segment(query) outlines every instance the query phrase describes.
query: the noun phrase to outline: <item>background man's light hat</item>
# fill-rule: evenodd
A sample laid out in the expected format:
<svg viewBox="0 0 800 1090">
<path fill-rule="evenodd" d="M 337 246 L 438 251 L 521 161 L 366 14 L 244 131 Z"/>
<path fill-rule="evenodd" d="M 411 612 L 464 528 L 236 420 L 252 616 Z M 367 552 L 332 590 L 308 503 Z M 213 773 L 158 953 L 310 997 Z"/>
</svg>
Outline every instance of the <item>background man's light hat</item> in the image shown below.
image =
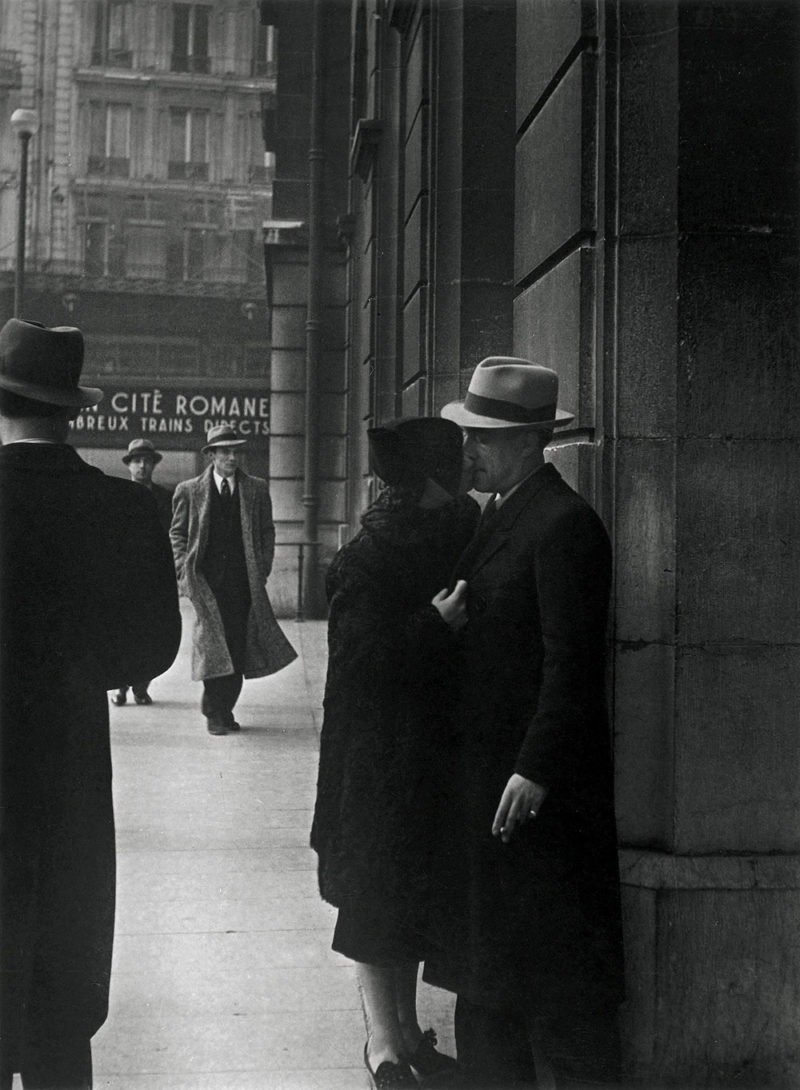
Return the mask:
<svg viewBox="0 0 800 1090">
<path fill-rule="evenodd" d="M 524 359 L 498 356 L 485 358 L 475 368 L 464 400 L 447 403 L 441 411 L 441 416 L 453 421 L 461 427 L 490 428 L 528 427 L 538 425 L 557 427 L 567 425 L 574 419 L 573 415 L 557 408 L 558 390 L 558 377 L 555 371 Z"/>
<path fill-rule="evenodd" d="M 84 343 L 81 331 L 74 327 L 58 327 L 48 328 L 39 323 L 12 318 L 0 329 L 0 388 L 35 401 L 63 407 L 86 407 L 97 404 L 104 397 L 102 389 L 78 386 L 84 355 Z"/>
<path fill-rule="evenodd" d="M 245 445 L 247 441 L 238 437 L 233 427 L 229 425 L 223 424 L 211 428 L 208 432 L 206 444 L 202 448 L 202 452 L 207 452 L 215 448 L 224 447 L 239 447 Z"/>
<path fill-rule="evenodd" d="M 156 464 L 162 460 L 162 455 L 154 447 L 150 440 L 143 438 L 131 440 L 128 446 L 126 454 L 122 457 L 122 461 L 127 465 L 134 457 L 150 456 Z"/>
</svg>

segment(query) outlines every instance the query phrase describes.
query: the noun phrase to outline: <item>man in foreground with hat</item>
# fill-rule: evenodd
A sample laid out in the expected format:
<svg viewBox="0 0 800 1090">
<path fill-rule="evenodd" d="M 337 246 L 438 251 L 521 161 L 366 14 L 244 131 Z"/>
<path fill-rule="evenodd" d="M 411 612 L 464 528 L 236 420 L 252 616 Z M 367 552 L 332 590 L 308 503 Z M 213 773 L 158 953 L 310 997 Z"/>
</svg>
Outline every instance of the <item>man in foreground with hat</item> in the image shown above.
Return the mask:
<svg viewBox="0 0 800 1090">
<path fill-rule="evenodd" d="M 165 531 L 169 532 L 172 514 L 172 493 L 167 489 L 154 483 L 152 479 L 154 468 L 162 459 L 161 453 L 156 450 L 151 441 L 145 438 L 132 439 L 122 460 L 128 468 L 131 480 L 148 489 L 156 503 L 159 520 Z M 148 691 L 151 678 L 131 686 L 136 705 L 148 706 L 152 704 L 152 699 Z M 128 685 L 118 688 L 112 697 L 112 703 L 117 706 L 126 705 Z"/>
<path fill-rule="evenodd" d="M 92 1086 L 91 1039 L 107 1016 L 114 920 L 115 854 L 107 691 L 131 678 L 154 677 L 168 668 L 177 653 L 180 637 L 180 612 L 168 541 L 148 491 L 88 466 L 66 442 L 70 420 L 102 399 L 102 390 L 79 386 L 84 341 L 78 328 L 50 328 L 13 318 L 0 329 L 0 786 L 0 1089 L 10 1090 L 14 1072 L 21 1072 L 24 1087 L 75 1090 Z"/>
<path fill-rule="evenodd" d="M 296 653 L 276 622 L 265 588 L 274 556 L 275 531 L 267 481 L 244 473 L 238 465 L 240 448 L 246 445 L 231 426 L 224 424 L 210 428 L 203 451 L 210 455 L 210 463 L 204 473 L 177 486 L 173 502 L 173 518 L 170 533 L 180 590 L 190 598 L 195 612 L 191 677 L 203 681 L 204 690 L 201 707 L 209 733 L 221 736 L 240 729 L 233 713 L 244 679 L 270 675 L 296 659 Z"/>
<path fill-rule="evenodd" d="M 481 362 L 473 374 L 465 400 L 445 405 L 441 415 L 461 425 L 475 490 L 492 494 L 476 535 L 459 560 L 452 580 L 467 581 L 465 608 L 448 622 L 460 631 L 463 660 L 460 701 L 456 720 L 460 725 L 436 876 L 439 887 L 438 910 L 434 915 L 436 952 L 426 961 L 425 980 L 457 993 L 455 1028 L 458 1060 L 479 1088 L 541 1085 L 573 1086 L 579 1083 L 614 1083 L 620 1075 L 616 1011 L 622 996 L 619 900 L 610 734 L 605 698 L 605 645 L 611 566 L 609 538 L 598 516 L 543 457 L 554 430 L 573 418 L 557 408 L 557 373 L 519 358 L 491 357 Z"/>
</svg>

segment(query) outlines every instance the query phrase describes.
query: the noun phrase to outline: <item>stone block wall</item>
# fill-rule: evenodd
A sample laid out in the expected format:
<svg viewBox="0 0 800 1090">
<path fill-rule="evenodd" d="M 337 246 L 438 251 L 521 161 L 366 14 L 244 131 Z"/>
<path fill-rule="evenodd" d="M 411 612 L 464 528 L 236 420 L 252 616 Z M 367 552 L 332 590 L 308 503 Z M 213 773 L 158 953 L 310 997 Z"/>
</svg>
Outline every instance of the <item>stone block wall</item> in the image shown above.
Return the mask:
<svg viewBox="0 0 800 1090">
<path fill-rule="evenodd" d="M 794 502 L 787 501 L 798 466 L 797 249 L 797 80 L 798 8 L 790 3 L 623 3 L 610 24 L 608 46 L 619 91 L 615 234 L 610 240 L 615 266 L 616 349 L 612 363 L 617 398 L 614 429 L 608 440 L 614 467 L 616 572 L 615 665 L 617 793 L 623 864 L 630 999 L 623 1013 L 631 1073 L 683 1085 L 793 1086 L 800 1077 L 800 1036 L 795 1018 L 800 991 L 800 959 L 790 933 L 798 908 L 798 625 Z"/>
</svg>

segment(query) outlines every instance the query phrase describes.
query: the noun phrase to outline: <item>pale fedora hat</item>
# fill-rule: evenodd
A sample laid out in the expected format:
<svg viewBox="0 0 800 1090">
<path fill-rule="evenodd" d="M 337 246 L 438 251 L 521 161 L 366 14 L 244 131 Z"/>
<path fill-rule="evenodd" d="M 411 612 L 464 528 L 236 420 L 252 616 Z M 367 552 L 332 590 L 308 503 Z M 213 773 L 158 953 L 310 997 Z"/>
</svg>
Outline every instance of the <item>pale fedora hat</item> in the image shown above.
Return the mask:
<svg viewBox="0 0 800 1090">
<path fill-rule="evenodd" d="M 484 359 L 476 367 L 471 378 L 466 396 L 463 400 L 448 403 L 441 409 L 441 416 L 463 427 L 484 428 L 530 427 L 535 425 L 557 427 L 566 425 L 574 420 L 574 415 L 557 408 L 558 392 L 558 374 L 551 369 L 520 358 L 496 356 Z"/>
<path fill-rule="evenodd" d="M 213 449 L 223 447 L 239 447 L 245 445 L 247 441 L 238 437 L 232 425 L 222 424 L 210 428 L 207 434 L 206 443 L 202 448 L 202 452 L 207 452 Z"/>
<path fill-rule="evenodd" d="M 75 327 L 46 327 L 40 323 L 14 318 L 7 321 L 0 331 L 0 388 L 35 401 L 62 407 L 88 407 L 96 404 L 104 397 L 102 389 L 78 385 L 84 357 L 84 341 L 81 331 Z"/>
<path fill-rule="evenodd" d="M 162 454 L 157 451 L 151 441 L 145 438 L 132 439 L 128 446 L 126 454 L 122 457 L 122 461 L 127 465 L 134 457 L 150 456 L 156 464 L 162 460 Z"/>
</svg>

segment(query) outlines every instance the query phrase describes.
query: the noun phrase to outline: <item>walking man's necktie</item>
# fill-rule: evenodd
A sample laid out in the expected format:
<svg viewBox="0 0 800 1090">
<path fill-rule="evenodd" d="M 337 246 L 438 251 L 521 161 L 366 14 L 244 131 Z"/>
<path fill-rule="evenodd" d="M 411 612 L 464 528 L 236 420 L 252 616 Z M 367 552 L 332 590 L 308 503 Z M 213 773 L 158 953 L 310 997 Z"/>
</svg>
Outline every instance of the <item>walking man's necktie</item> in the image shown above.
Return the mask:
<svg viewBox="0 0 800 1090">
<path fill-rule="evenodd" d="M 223 514 L 226 519 L 230 518 L 232 510 L 232 495 L 230 485 L 227 479 L 223 477 L 220 487 L 221 506 Z"/>
</svg>

